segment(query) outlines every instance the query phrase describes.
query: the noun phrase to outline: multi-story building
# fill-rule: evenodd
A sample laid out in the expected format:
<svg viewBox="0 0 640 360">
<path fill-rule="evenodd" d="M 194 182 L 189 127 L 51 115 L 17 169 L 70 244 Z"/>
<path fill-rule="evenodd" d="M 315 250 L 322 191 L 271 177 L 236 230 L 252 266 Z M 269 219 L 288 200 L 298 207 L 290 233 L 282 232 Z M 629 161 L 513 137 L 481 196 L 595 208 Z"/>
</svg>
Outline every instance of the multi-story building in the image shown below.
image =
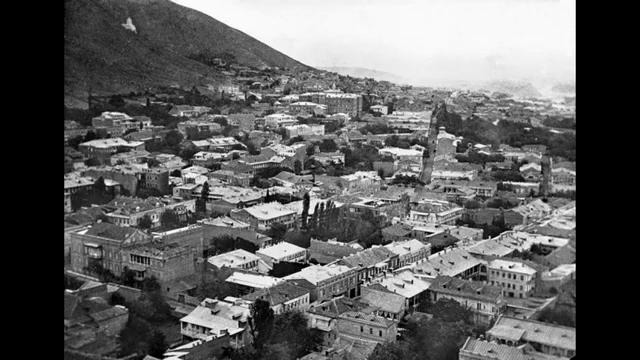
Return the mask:
<svg viewBox="0 0 640 360">
<path fill-rule="evenodd" d="M 274 245 L 257 250 L 256 255 L 264 260 L 268 265 L 273 266 L 273 264 L 281 262 L 289 262 L 306 263 L 307 259 L 307 251 L 306 249 L 284 241 Z"/>
<path fill-rule="evenodd" d="M 378 174 L 374 171 L 359 171 L 352 174 L 346 175 L 339 177 L 346 182 L 346 191 L 350 193 L 363 191 L 367 190 L 372 191 L 378 190 L 382 184 L 382 180 Z"/>
<path fill-rule="evenodd" d="M 501 287 L 504 296 L 519 298 L 527 298 L 534 291 L 536 283 L 536 269 L 520 262 L 500 259 L 496 259 L 489 262 L 487 266 L 489 284 Z"/>
<path fill-rule="evenodd" d="M 252 229 L 264 231 L 268 230 L 273 223 L 280 223 L 289 228 L 294 227 L 297 217 L 297 212 L 288 208 L 277 202 L 271 202 L 240 209 L 232 210 L 230 214 L 231 218 L 248 223 Z"/>
<path fill-rule="evenodd" d="M 298 120 L 292 115 L 278 113 L 280 114 L 276 114 L 268 115 L 264 117 L 264 126 L 268 128 L 276 128 L 288 126 L 292 126 L 298 123 Z"/>
<path fill-rule="evenodd" d="M 296 125 L 288 126 L 284 127 L 288 137 L 291 138 L 299 136 L 323 136 L 325 133 L 325 129 L 324 125 L 310 124 L 312 125 L 302 124 L 300 125 Z"/>
<path fill-rule="evenodd" d="M 170 115 L 178 117 L 190 117 L 199 116 L 208 113 L 211 109 L 211 108 L 204 106 L 179 105 L 178 105 L 175 105 L 169 112 Z"/>
<path fill-rule="evenodd" d="M 337 325 L 338 336 L 345 341 L 371 341 L 379 344 L 391 342 L 395 342 L 398 334 L 398 322 L 373 314 L 366 314 L 361 312 L 350 311 L 342 313 L 338 318 Z"/>
<path fill-rule="evenodd" d="M 429 288 L 431 283 L 431 279 L 415 274 L 411 271 L 406 269 L 404 270 L 400 269 L 393 273 L 387 273 L 381 278 L 374 280 L 374 283 L 379 285 L 391 292 L 400 295 L 404 298 L 404 307 L 407 311 L 412 312 L 424 302 L 427 300 L 427 291 Z"/>
<path fill-rule="evenodd" d="M 122 227 L 104 222 L 100 222 L 74 233 L 69 234 L 71 246 L 70 252 L 71 270 L 82 273 L 91 273 L 91 269 L 100 268 L 108 270 L 117 276 L 121 275 L 125 264 L 125 260 L 123 256 L 123 250 L 130 247 L 149 243 L 153 240 L 151 236 L 137 229 L 132 228 Z"/>
<path fill-rule="evenodd" d="M 440 275 L 444 275 L 466 279 L 481 280 L 485 278 L 487 273 L 486 262 L 476 258 L 464 249 L 455 247 L 453 248 L 448 248 L 431 255 L 425 260 L 406 266 L 400 269 L 410 269 L 418 276 L 426 278 L 432 278 Z"/>
<path fill-rule="evenodd" d="M 474 321 L 483 324 L 489 324 L 501 314 L 502 314 L 506 306 L 503 300 L 502 290 L 499 287 L 487 284 L 483 282 L 465 280 L 448 276 L 438 275 L 431 283 L 429 290 L 431 301 L 434 303 L 441 299 L 450 299 L 469 309 L 474 315 Z"/>
<path fill-rule="evenodd" d="M 357 281 L 357 270 L 344 265 L 332 264 L 322 266 L 314 265 L 304 268 L 298 272 L 287 276 L 283 279 L 302 279 L 306 280 L 315 286 L 311 296 L 313 302 L 317 299 L 322 300 L 337 296 L 344 295 L 350 297 L 355 297 L 358 286 Z"/>
<path fill-rule="evenodd" d="M 242 297 L 242 299 L 250 302 L 254 302 L 258 299 L 268 301 L 275 315 L 290 311 L 305 311 L 309 308 L 310 302 L 310 290 L 303 287 L 298 286 L 291 282 L 285 281 L 265 289 L 261 289 Z"/>
<path fill-rule="evenodd" d="M 251 180 L 254 177 L 250 174 L 246 173 L 238 173 L 233 171 L 227 170 L 218 170 L 210 173 L 207 175 L 211 178 L 218 179 L 222 181 L 227 182 L 229 185 L 243 187 L 249 187 Z"/>
<path fill-rule="evenodd" d="M 110 164 L 112 155 L 120 151 L 145 150 L 145 143 L 140 141 L 127 141 L 121 138 L 110 138 L 108 139 L 97 139 L 82 143 L 78 147 L 79 151 L 88 158 L 92 158 L 97 160 L 102 164 Z"/>
<path fill-rule="evenodd" d="M 168 202 L 163 199 L 151 197 L 144 199 L 128 197 L 117 197 L 105 206 L 113 210 L 106 214 L 107 218 L 113 223 L 120 226 L 137 226 L 143 217 L 147 216 L 151 219 L 152 227 L 156 227 L 160 226 L 160 219 L 163 213 L 170 209 L 174 211 L 182 221 L 187 219 L 188 213 L 195 213 L 195 199 L 183 201 Z"/>
<path fill-rule="evenodd" d="M 234 138 L 232 137 L 213 137 L 208 139 L 202 140 L 192 140 L 191 142 L 198 150 L 205 151 L 224 152 L 226 153 L 237 148 L 238 149 L 246 149 L 246 146 Z"/>
<path fill-rule="evenodd" d="M 72 212 L 71 195 L 76 193 L 83 192 L 87 192 L 91 190 L 96 182 L 92 178 L 82 177 L 65 177 L 64 184 L 65 206 L 65 213 Z"/>
<path fill-rule="evenodd" d="M 196 250 L 188 246 L 182 246 L 174 243 L 170 244 L 159 244 L 153 243 L 127 248 L 122 250 L 123 262 L 123 269 L 128 269 L 135 272 L 135 277 L 140 280 L 146 278 L 155 277 L 161 283 L 169 282 L 195 274 Z"/>
<path fill-rule="evenodd" d="M 180 319 L 180 329 L 184 340 L 207 340 L 220 337 L 229 336 L 231 345 L 236 348 L 240 348 L 250 344 L 252 340 L 249 334 L 248 327 L 248 319 L 250 315 L 249 307 L 242 301 L 234 298 L 232 303 L 225 300 L 217 300 L 207 298 L 186 316 Z"/>
<path fill-rule="evenodd" d="M 289 105 L 289 112 L 293 115 L 303 115 L 307 114 L 312 115 L 324 115 L 327 110 L 327 106 L 310 102 L 294 102 Z"/>
<path fill-rule="evenodd" d="M 386 247 L 378 246 L 361 251 L 338 260 L 335 264 L 344 265 L 357 271 L 357 275 L 358 285 L 356 294 L 360 296 L 360 287 L 370 283 L 376 278 L 384 275 L 385 273 L 390 272 L 398 267 L 398 255 Z"/>
<path fill-rule="evenodd" d="M 394 113 L 383 117 L 383 119 L 387 121 L 389 127 L 394 128 L 399 128 L 408 129 L 414 131 L 428 130 L 430 122 L 431 116 L 431 111 L 419 112 L 395 111 Z"/>
<path fill-rule="evenodd" d="M 419 261 L 428 257 L 431 253 L 431 244 L 426 244 L 416 239 L 410 239 L 412 240 L 396 241 L 384 246 L 397 255 L 398 255 L 398 267 L 402 267 Z"/>
<path fill-rule="evenodd" d="M 417 165 L 419 165 L 421 170 L 423 159 L 423 153 L 425 151 L 421 148 L 410 149 L 406 149 L 394 147 L 385 147 L 378 150 L 379 155 L 384 156 L 390 156 L 395 160 L 404 161 L 408 161 Z"/>
<path fill-rule="evenodd" d="M 454 180 L 444 181 L 439 181 L 435 180 L 434 183 L 438 183 L 443 192 L 449 194 L 449 193 L 464 192 L 468 189 L 472 191 L 472 195 L 484 198 L 489 198 L 494 196 L 497 190 L 497 182 L 487 181 L 458 181 Z"/>
<path fill-rule="evenodd" d="M 538 352 L 530 345 L 526 344 L 522 346 L 511 346 L 485 340 L 468 337 L 464 344 L 460 349 L 459 354 L 459 360 L 547 360 L 566 360 L 567 358 L 545 354 Z"/>
<path fill-rule="evenodd" d="M 515 318 L 502 315 L 497 320 L 493 327 L 485 333 L 489 341 L 496 341 L 501 344 L 506 344 L 512 346 L 517 346 L 527 344 L 531 345 L 536 351 L 546 354 L 570 358 L 576 355 L 576 332 L 575 328 L 536 321 Z"/>
<path fill-rule="evenodd" d="M 219 268 L 227 267 L 240 269 L 250 271 L 257 271 L 260 257 L 243 249 L 237 249 L 225 253 L 210 257 L 207 259 L 208 263 Z"/>
<path fill-rule="evenodd" d="M 221 130 L 221 124 L 212 121 L 200 120 L 194 119 L 178 123 L 177 126 L 178 131 L 183 135 L 183 137 L 188 139 L 199 134 L 205 133 L 208 134 Z"/>
<path fill-rule="evenodd" d="M 299 100 L 309 102 L 325 105 L 327 105 L 326 114 L 331 114 L 342 113 L 347 114 L 352 117 L 355 117 L 360 115 L 362 111 L 362 96 L 358 94 L 354 94 L 333 92 L 315 92 L 311 93 L 299 94 Z"/>
<path fill-rule="evenodd" d="M 423 201 L 419 203 L 410 210 L 410 221 L 426 224 L 451 225 L 455 224 L 456 220 L 462 217 L 465 210 L 461 207 L 449 202 L 436 200 L 430 200 L 426 201 Z"/>
</svg>

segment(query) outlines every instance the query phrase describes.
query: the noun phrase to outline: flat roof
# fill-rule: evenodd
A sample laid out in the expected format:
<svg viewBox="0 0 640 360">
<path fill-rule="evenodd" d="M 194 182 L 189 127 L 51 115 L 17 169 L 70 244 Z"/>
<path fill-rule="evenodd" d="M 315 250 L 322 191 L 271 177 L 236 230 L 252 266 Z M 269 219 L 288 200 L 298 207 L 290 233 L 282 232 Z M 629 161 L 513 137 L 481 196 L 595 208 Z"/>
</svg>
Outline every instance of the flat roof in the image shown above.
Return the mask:
<svg viewBox="0 0 640 360">
<path fill-rule="evenodd" d="M 255 254 L 260 254 L 276 259 L 281 259 L 287 256 L 294 254 L 298 254 L 306 251 L 306 249 L 284 241 L 271 246 L 260 249 Z"/>
<path fill-rule="evenodd" d="M 220 268 L 223 267 L 237 267 L 243 264 L 253 261 L 259 260 L 259 257 L 254 254 L 242 249 L 237 249 L 229 252 L 210 257 L 206 260 L 211 264 Z"/>
</svg>

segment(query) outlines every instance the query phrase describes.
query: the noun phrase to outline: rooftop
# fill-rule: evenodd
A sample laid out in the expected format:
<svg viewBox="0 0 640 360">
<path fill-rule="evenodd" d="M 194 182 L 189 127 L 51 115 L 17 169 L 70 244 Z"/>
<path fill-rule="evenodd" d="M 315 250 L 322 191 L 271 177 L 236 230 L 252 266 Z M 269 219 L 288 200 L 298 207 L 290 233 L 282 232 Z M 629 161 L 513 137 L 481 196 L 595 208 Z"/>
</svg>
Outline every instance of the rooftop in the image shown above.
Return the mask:
<svg viewBox="0 0 640 360">
<path fill-rule="evenodd" d="M 210 257 L 206 260 L 211 264 L 219 268 L 224 267 L 238 267 L 243 264 L 253 261 L 259 260 L 259 257 L 254 254 L 242 249 L 237 249 L 229 252 Z"/>
<path fill-rule="evenodd" d="M 284 241 L 276 244 L 272 246 L 266 247 L 256 251 L 256 254 L 260 254 L 276 259 L 281 259 L 287 256 L 294 254 L 299 254 L 307 251 L 306 249 Z"/>
<path fill-rule="evenodd" d="M 494 302 L 497 302 L 501 296 L 501 288 L 496 286 L 489 285 L 479 281 L 475 281 L 465 280 L 453 277 L 440 275 L 435 278 L 431 284 L 430 291 L 436 291 L 464 297 L 470 297 L 476 299 Z"/>
<path fill-rule="evenodd" d="M 333 264 L 323 265 L 325 266 L 316 265 L 312 265 L 303 269 L 296 273 L 286 276 L 285 279 L 305 279 L 311 283 L 315 285 L 322 281 L 330 279 L 334 277 L 346 274 L 353 271 L 351 268 L 343 265 Z"/>
<path fill-rule="evenodd" d="M 499 259 L 495 259 L 488 263 L 488 268 L 492 269 L 496 269 L 507 270 L 513 272 L 522 273 L 532 275 L 536 273 L 535 269 L 520 262 Z"/>
<path fill-rule="evenodd" d="M 410 298 L 422 293 L 430 288 L 431 282 L 417 276 L 413 274 L 413 272 L 409 270 L 402 270 L 404 271 L 399 271 L 392 274 L 387 273 L 383 278 L 379 280 L 379 284 L 383 286 L 391 292 L 401 295 L 406 298 Z"/>
<path fill-rule="evenodd" d="M 283 279 L 273 277 L 269 276 L 236 271 L 224 281 L 228 282 L 233 283 L 249 287 L 256 288 L 267 288 L 279 283 L 283 281 Z"/>
<path fill-rule="evenodd" d="M 490 330 L 487 331 L 487 335 L 494 337 L 516 341 L 522 341 L 538 343 L 569 350 L 576 351 L 576 333 L 575 328 L 552 324 L 537 321 L 520 319 L 505 316 L 501 316 Z"/>
<path fill-rule="evenodd" d="M 500 344 L 479 339 L 473 339 L 470 336 L 460 350 L 461 353 L 469 353 L 480 358 L 486 359 L 505 360 L 562 360 L 563 358 L 537 352 L 525 345 L 517 347 Z"/>
<path fill-rule="evenodd" d="M 309 290 L 289 282 L 283 282 L 268 288 L 258 290 L 242 297 L 243 300 L 253 301 L 260 299 L 266 300 L 270 302 L 271 306 L 275 306 L 303 296 L 309 294 Z"/>
</svg>

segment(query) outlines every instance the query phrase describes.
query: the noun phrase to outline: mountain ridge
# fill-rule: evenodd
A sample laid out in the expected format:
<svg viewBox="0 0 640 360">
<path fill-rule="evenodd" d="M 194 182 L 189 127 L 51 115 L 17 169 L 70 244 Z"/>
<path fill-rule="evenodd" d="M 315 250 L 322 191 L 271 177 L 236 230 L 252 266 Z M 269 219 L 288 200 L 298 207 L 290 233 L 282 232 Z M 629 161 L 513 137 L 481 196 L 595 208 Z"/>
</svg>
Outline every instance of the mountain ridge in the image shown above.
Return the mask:
<svg viewBox="0 0 640 360">
<path fill-rule="evenodd" d="M 190 58 L 200 53 L 211 55 L 227 53 L 235 57 L 237 64 L 255 67 L 276 67 L 308 70 L 312 68 L 274 49 L 254 38 L 203 13 L 166 0 L 66 0 L 65 5 L 65 104 L 72 105 L 85 99 L 89 90 L 96 94 L 103 94 L 140 91 L 150 87 L 174 84 L 185 86 L 200 84 L 227 82 L 226 76 L 215 69 Z M 122 26 L 130 17 L 136 31 L 130 30 Z"/>
</svg>

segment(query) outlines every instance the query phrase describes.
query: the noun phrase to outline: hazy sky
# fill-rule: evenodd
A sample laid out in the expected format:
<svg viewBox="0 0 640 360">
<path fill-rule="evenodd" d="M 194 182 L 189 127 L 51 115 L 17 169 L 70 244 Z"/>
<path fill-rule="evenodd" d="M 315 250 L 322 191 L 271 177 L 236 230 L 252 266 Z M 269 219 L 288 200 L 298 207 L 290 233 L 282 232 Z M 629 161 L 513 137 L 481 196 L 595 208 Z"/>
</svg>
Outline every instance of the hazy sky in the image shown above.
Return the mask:
<svg viewBox="0 0 640 360">
<path fill-rule="evenodd" d="M 344 66 L 368 68 L 392 73 L 411 79 L 412 83 L 429 85 L 453 81 L 473 81 L 495 79 L 529 80 L 535 83 L 554 81 L 571 81 L 575 79 L 575 0 L 300 0 L 172 0 L 177 3 L 200 11 L 259 40 L 299 61 L 312 66 Z"/>
</svg>

